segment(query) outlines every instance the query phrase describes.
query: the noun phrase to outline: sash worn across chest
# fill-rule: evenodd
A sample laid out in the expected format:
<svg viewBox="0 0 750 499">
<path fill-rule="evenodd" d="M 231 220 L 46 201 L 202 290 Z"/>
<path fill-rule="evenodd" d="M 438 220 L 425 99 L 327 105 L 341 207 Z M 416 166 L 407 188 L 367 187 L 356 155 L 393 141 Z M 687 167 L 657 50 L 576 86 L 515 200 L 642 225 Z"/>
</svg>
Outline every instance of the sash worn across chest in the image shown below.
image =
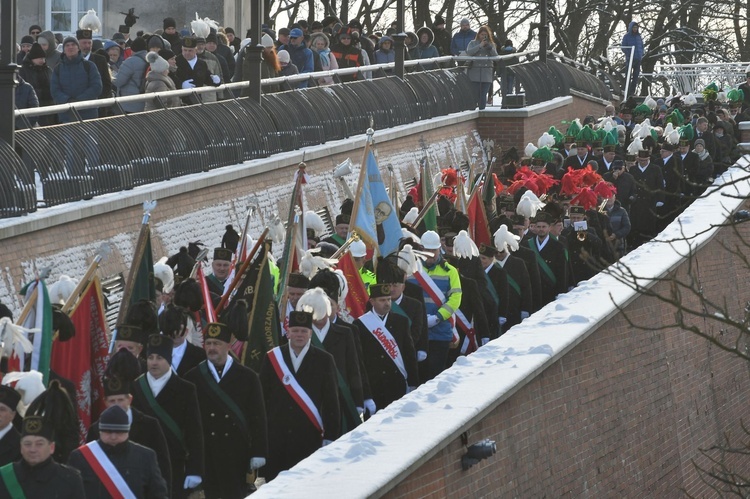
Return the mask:
<svg viewBox="0 0 750 499">
<path fill-rule="evenodd" d="M 408 377 L 403 358 L 397 343 L 394 337 L 386 327 L 384 322 L 372 311 L 361 316 L 360 320 L 385 351 L 394 363 L 405 379 Z"/>
<path fill-rule="evenodd" d="M 199 371 L 203 376 L 209 388 L 209 393 L 213 399 L 221 405 L 227 407 L 231 416 L 237 425 L 242 431 L 244 435 L 248 435 L 246 418 L 240 408 L 222 388 L 209 371 L 207 364 L 208 360 L 204 360 L 199 365 Z"/>
<path fill-rule="evenodd" d="M 97 440 L 90 443 L 79 448 L 83 456 L 93 471 L 107 490 L 110 495 L 113 499 L 136 499 L 135 495 L 131 490 L 120 473 L 102 449 Z"/>
<path fill-rule="evenodd" d="M 456 311 L 456 319 L 457 327 L 466 335 L 461 346 L 460 352 L 465 355 L 476 351 L 478 347 L 476 339 L 476 334 L 473 322 L 468 320 L 468 319 L 460 309 Z"/>
<path fill-rule="evenodd" d="M 157 417 L 180 443 L 183 449 L 187 452 L 187 447 L 183 433 L 178 424 L 158 402 L 154 396 L 146 378 L 146 374 L 139 378 L 138 382 L 149 406 Z"/>
<path fill-rule="evenodd" d="M 269 360 L 274 370 L 282 384 L 292 398 L 299 406 L 313 425 L 320 433 L 322 437 L 324 431 L 322 419 L 318 410 L 310 397 L 296 379 L 284 360 L 280 347 L 276 347 L 269 352 Z"/>
<path fill-rule="evenodd" d="M 12 462 L 0 468 L 0 474 L 11 498 L 12 499 L 27 499 L 18 480 L 13 467 L 13 463 Z"/>
<path fill-rule="evenodd" d="M 442 307 L 446 300 L 444 293 L 440 289 L 431 277 L 423 270 L 421 270 L 413 273 L 413 276 L 417 281 L 422 289 L 427 293 L 438 308 Z M 453 342 L 458 341 L 458 334 L 455 328 L 455 318 L 452 314 L 448 320 L 453 330 Z"/>
<path fill-rule="evenodd" d="M 532 238 L 528 240 L 528 246 L 534 251 L 538 265 L 553 284 L 556 284 L 556 278 L 552 270 L 548 265 L 541 255 L 534 239 Z"/>
</svg>

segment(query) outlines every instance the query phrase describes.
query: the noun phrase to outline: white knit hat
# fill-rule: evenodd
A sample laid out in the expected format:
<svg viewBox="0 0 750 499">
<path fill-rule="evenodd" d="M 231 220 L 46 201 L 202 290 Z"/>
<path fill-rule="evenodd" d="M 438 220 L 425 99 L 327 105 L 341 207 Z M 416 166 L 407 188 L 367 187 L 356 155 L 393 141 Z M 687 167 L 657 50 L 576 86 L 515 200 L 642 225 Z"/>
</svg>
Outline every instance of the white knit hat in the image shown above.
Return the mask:
<svg viewBox="0 0 750 499">
<path fill-rule="evenodd" d="M 151 71 L 158 73 L 162 73 L 169 69 L 169 63 L 163 58 L 159 56 L 157 52 L 150 52 L 146 55 L 146 59 L 149 63 L 151 67 Z"/>
</svg>

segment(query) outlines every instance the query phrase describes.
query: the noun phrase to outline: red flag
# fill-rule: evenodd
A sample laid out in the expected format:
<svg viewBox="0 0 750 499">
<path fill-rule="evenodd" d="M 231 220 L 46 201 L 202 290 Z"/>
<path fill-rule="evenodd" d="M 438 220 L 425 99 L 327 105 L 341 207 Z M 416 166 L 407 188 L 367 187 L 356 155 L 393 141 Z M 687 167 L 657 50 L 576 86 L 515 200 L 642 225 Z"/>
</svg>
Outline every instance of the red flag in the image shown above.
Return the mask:
<svg viewBox="0 0 750 499">
<path fill-rule="evenodd" d="M 341 270 L 346 278 L 348 287 L 348 293 L 346 297 L 346 308 L 349 314 L 353 319 L 357 319 L 366 312 L 366 304 L 369 300 L 369 296 L 361 277 L 349 251 L 346 251 L 342 257 L 338 260 L 337 268 Z"/>
<path fill-rule="evenodd" d="M 84 445 L 87 431 L 90 425 L 98 419 L 99 415 L 105 408 L 102 380 L 108 359 L 108 335 L 99 277 L 95 275 L 84 291 L 70 315 L 76 331 L 75 336 L 66 342 L 54 341 L 51 357 L 51 368 L 58 375 L 71 381 L 76 387 L 76 406 L 79 422 L 79 442 Z"/>
<path fill-rule="evenodd" d="M 197 279 L 202 291 L 202 295 L 206 312 L 206 321 L 210 323 L 213 322 L 217 322 L 212 300 L 207 281 L 202 269 L 199 269 L 197 273 Z"/>
<path fill-rule="evenodd" d="M 478 193 L 480 189 L 476 189 L 472 194 L 468 202 L 467 213 L 469 220 L 469 235 L 478 247 L 482 244 L 488 245 L 492 245 L 492 238 L 489 229 L 489 225 L 482 198 Z"/>
</svg>

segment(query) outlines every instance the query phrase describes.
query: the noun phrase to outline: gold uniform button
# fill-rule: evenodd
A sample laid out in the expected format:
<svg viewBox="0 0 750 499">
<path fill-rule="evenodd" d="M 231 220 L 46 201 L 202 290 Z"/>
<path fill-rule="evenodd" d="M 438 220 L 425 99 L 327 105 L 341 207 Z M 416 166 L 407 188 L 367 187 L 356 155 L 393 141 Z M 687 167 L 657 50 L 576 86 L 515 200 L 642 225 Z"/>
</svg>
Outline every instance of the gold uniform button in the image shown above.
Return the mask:
<svg viewBox="0 0 750 499">
<path fill-rule="evenodd" d="M 215 417 L 215 413 L 211 413 L 210 415 L 211 417 Z"/>
</svg>

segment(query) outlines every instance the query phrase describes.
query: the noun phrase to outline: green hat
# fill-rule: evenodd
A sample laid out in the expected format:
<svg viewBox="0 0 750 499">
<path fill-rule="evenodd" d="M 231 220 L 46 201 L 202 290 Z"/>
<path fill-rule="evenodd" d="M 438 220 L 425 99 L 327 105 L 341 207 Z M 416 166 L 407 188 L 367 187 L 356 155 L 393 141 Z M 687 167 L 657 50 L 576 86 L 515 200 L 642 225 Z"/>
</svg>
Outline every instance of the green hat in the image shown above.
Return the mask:
<svg viewBox="0 0 750 499">
<path fill-rule="evenodd" d="M 718 96 L 719 89 L 716 83 L 712 83 L 706 87 L 702 92 L 705 101 L 715 101 Z"/>
<path fill-rule="evenodd" d="M 614 152 L 619 143 L 617 133 L 617 129 L 613 128 L 608 132 L 606 132 L 602 141 L 602 144 L 605 152 Z"/>
<path fill-rule="evenodd" d="M 532 154 L 532 164 L 541 166 L 554 161 L 554 157 L 552 151 L 546 146 L 539 148 Z"/>
<path fill-rule="evenodd" d="M 727 94 L 727 98 L 729 102 L 734 103 L 738 103 L 743 101 L 744 99 L 744 93 L 742 89 L 731 89 Z"/>
<path fill-rule="evenodd" d="M 604 139 L 608 132 L 602 128 L 598 128 L 594 130 L 594 137 L 593 148 L 595 149 L 602 148 Z"/>
<path fill-rule="evenodd" d="M 566 142 L 575 142 L 577 136 L 581 130 L 578 120 L 573 120 L 569 125 L 566 134 Z"/>
<path fill-rule="evenodd" d="M 680 134 L 680 145 L 683 146 L 690 145 L 690 143 L 693 139 L 695 135 L 694 133 L 694 129 L 691 123 L 681 126 L 678 130 Z"/>
<path fill-rule="evenodd" d="M 683 115 L 678 109 L 674 109 L 665 119 L 665 123 L 672 123 L 674 127 L 679 127 L 683 125 L 685 120 Z"/>
<path fill-rule="evenodd" d="M 563 134 L 558 130 L 557 130 L 555 126 L 551 126 L 548 131 L 548 134 L 554 137 L 555 141 L 555 146 L 559 147 L 560 146 L 564 143 L 565 138 Z"/>
<path fill-rule="evenodd" d="M 652 110 L 645 104 L 639 104 L 633 111 L 633 115 L 638 116 L 649 116 L 652 114 Z"/>
<path fill-rule="evenodd" d="M 576 137 L 577 144 L 592 144 L 595 140 L 595 133 L 593 129 L 590 125 L 586 125 L 580 130 Z"/>
</svg>

